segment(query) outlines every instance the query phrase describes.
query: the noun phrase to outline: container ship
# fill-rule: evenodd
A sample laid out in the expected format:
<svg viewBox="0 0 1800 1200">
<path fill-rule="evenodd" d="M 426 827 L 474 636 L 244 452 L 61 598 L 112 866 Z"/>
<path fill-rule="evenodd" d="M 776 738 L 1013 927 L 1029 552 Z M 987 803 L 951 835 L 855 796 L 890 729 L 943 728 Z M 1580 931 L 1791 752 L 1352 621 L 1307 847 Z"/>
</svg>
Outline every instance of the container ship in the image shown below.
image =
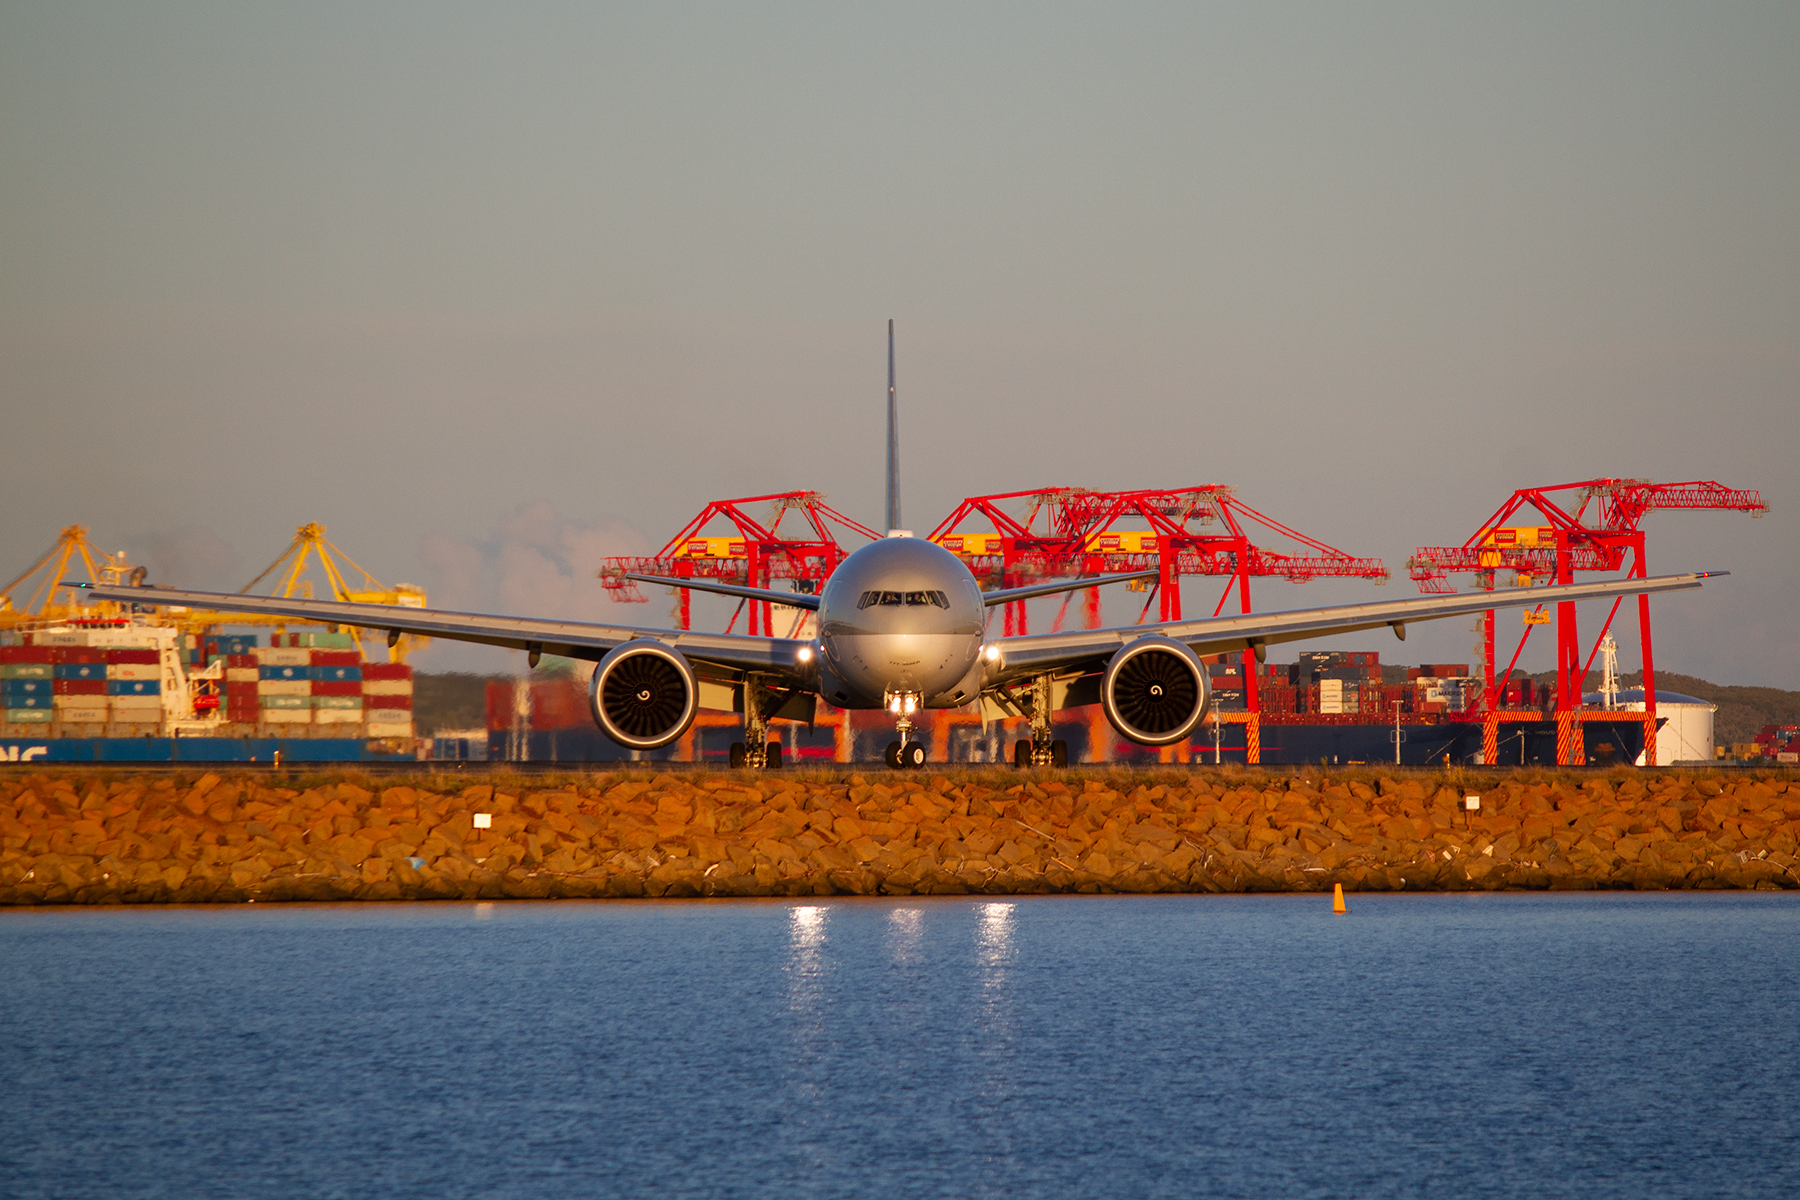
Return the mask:
<svg viewBox="0 0 1800 1200">
<path fill-rule="evenodd" d="M 370 662 L 353 633 L 331 627 L 292 630 L 285 621 L 266 634 L 220 632 L 226 627 L 252 623 L 241 615 L 180 610 L 140 612 L 115 604 L 83 605 L 60 584 L 73 572 L 111 583 L 143 577 L 123 556 L 96 553 L 81 526 L 70 526 L 51 552 L 0 596 L 0 759 L 6 762 L 326 762 L 403 760 L 416 758 L 412 668 L 403 661 Z M 364 571 L 366 587 L 351 592 L 320 525 L 301 526 L 289 551 L 264 574 L 286 567 L 278 586 L 300 588 L 303 569 L 315 558 L 341 597 L 423 605 L 423 592 L 406 586 L 384 590 Z M 34 574 L 42 581 L 17 608 L 11 599 Z"/>
</svg>

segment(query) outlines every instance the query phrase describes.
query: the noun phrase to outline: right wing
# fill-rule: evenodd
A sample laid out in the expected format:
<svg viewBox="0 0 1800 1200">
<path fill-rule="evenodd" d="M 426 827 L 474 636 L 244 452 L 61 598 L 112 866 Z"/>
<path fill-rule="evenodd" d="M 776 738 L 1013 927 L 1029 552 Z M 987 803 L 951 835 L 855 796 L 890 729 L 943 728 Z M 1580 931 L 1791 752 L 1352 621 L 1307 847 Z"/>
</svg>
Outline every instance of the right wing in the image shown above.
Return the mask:
<svg viewBox="0 0 1800 1200">
<path fill-rule="evenodd" d="M 1406 624 L 1504 608 L 1699 588 L 1702 580 L 1727 573 L 1705 572 L 1685 575 L 1423 597 L 1408 600 L 1242 615 L 1000 639 L 1001 669 L 988 675 L 990 684 L 1005 683 L 1033 675 L 1079 673 L 1100 669 L 1117 649 L 1136 638 L 1155 633 L 1182 642 L 1205 656 L 1336 634 L 1390 628 L 1403 640 Z"/>
<path fill-rule="evenodd" d="M 1056 594 L 1104 584 L 1157 577 L 1160 573 L 1157 569 L 1136 572 L 1077 578 L 982 592 L 983 606 L 988 607 L 1039 596 Z"/>
<path fill-rule="evenodd" d="M 407 633 L 596 661 L 616 646 L 636 639 L 653 639 L 680 650 L 705 675 L 734 679 L 743 672 L 794 674 L 799 663 L 798 652 L 810 644 L 803 640 L 665 630 L 465 613 L 387 605 L 201 592 L 155 587 L 135 587 L 70 582 L 64 585 L 101 599 L 128 603 L 254 613 L 399 633 Z"/>
</svg>

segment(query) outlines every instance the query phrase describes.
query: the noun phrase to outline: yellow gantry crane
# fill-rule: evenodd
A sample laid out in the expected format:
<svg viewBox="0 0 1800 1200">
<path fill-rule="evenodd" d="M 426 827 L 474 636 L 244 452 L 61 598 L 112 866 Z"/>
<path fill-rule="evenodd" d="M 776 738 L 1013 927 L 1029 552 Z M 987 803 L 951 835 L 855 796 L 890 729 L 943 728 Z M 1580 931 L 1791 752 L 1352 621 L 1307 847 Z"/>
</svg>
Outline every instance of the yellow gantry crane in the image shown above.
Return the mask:
<svg viewBox="0 0 1800 1200">
<path fill-rule="evenodd" d="M 77 563 L 85 572 L 89 582 L 116 584 L 129 581 L 134 571 L 122 551 L 110 556 L 97 549 L 89 539 L 87 527 L 82 525 L 65 526 L 53 547 L 0 591 L 0 628 L 51 623 L 78 618 L 113 615 L 120 606 L 113 604 L 78 606 L 73 590 L 62 586 Z"/>
<path fill-rule="evenodd" d="M 426 607 L 426 592 L 420 587 L 402 582 L 389 589 L 326 538 L 326 525 L 312 521 L 297 528 L 293 541 L 279 557 L 239 591 L 245 595 L 273 574 L 278 577 L 272 596 L 314 598 L 313 583 L 304 577 L 310 562 L 316 560 L 329 585 L 332 599 L 345 602 L 380 604 L 417 608 Z M 403 662 L 407 654 L 430 640 L 412 635 L 403 635 L 388 642 L 389 661 Z M 288 625 L 292 619 L 218 613 L 215 623 Z M 340 560 L 360 577 L 360 586 L 352 586 L 339 564 Z"/>
<path fill-rule="evenodd" d="M 72 525 L 62 531 L 54 547 L 0 591 L 0 629 L 121 616 L 124 606 L 111 602 L 78 603 L 73 589 L 60 586 L 70 579 L 69 571 L 85 572 L 90 582 L 113 584 L 143 582 L 144 568 L 130 564 L 124 550 L 109 556 L 91 544 L 86 526 Z M 333 600 L 423 608 L 427 602 L 425 590 L 410 584 L 384 585 L 326 538 L 326 527 L 318 522 L 299 526 L 290 545 L 271 565 L 238 591 L 247 593 L 272 575 L 278 577 L 273 596 L 313 598 L 313 582 L 304 576 L 315 560 L 327 580 Z M 294 618 L 193 609 L 169 609 L 155 623 L 177 626 L 184 634 L 200 634 L 221 626 L 286 626 L 311 624 Z M 405 635 L 388 645 L 389 661 L 399 662 L 429 639 Z M 352 571 L 348 579 L 340 561 Z"/>
</svg>

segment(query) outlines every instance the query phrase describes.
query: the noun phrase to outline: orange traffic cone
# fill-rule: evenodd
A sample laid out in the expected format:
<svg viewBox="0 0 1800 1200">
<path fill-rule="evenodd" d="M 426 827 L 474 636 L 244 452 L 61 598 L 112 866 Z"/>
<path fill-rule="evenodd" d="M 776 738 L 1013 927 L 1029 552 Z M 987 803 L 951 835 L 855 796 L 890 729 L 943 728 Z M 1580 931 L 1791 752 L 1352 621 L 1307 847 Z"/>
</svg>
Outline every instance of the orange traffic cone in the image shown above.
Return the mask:
<svg viewBox="0 0 1800 1200">
<path fill-rule="evenodd" d="M 1334 887 L 1333 914 L 1343 914 L 1347 913 L 1342 883 L 1336 883 Z"/>
</svg>

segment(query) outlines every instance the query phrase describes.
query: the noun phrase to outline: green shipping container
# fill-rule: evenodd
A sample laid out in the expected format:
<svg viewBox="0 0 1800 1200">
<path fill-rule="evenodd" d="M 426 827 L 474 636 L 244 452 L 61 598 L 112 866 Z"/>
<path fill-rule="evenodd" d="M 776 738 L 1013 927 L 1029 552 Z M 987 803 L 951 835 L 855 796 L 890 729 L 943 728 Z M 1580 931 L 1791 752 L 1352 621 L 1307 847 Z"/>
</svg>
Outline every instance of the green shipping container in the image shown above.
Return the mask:
<svg viewBox="0 0 1800 1200">
<path fill-rule="evenodd" d="M 0 666 L 0 678 L 13 679 L 54 679 L 53 664 L 43 663 L 16 663 Z"/>
<path fill-rule="evenodd" d="M 360 710 L 364 705 L 361 696 L 315 696 L 310 698 L 315 708 L 322 709 Z"/>
<path fill-rule="evenodd" d="M 292 635 L 300 648 L 349 650 L 357 647 L 356 639 L 351 635 L 346 633 L 309 632 Z"/>
<path fill-rule="evenodd" d="M 262 709 L 309 709 L 313 707 L 313 697 L 296 695 L 263 695 L 258 697 Z"/>
<path fill-rule="evenodd" d="M 4 721 L 9 724 L 48 724 L 52 720 L 53 712 L 49 707 L 42 709 L 10 709 L 4 710 Z"/>
</svg>

